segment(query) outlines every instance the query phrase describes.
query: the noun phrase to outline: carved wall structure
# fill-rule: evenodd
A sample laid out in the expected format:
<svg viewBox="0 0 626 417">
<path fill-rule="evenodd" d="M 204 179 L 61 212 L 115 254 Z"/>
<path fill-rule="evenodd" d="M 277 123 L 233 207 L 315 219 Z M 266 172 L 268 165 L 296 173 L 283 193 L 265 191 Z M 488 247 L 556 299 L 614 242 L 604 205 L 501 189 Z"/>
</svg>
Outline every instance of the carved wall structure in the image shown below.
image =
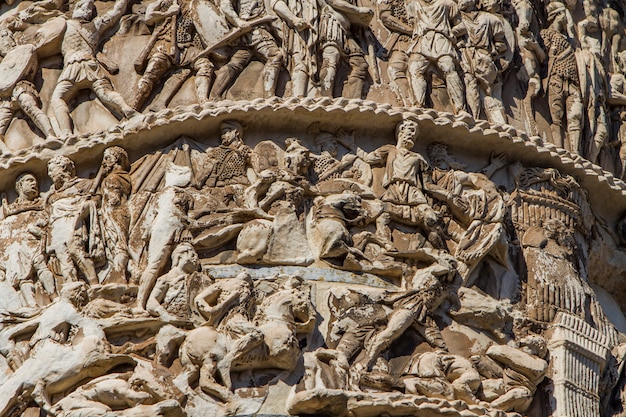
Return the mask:
<svg viewBox="0 0 626 417">
<path fill-rule="evenodd" d="M 410 416 L 585 417 L 626 415 L 626 317 L 626 198 L 622 121 L 626 104 L 626 6 L 618 1 L 292 0 L 4 0 L 0 8 L 0 417 L 70 416 Z"/>
</svg>

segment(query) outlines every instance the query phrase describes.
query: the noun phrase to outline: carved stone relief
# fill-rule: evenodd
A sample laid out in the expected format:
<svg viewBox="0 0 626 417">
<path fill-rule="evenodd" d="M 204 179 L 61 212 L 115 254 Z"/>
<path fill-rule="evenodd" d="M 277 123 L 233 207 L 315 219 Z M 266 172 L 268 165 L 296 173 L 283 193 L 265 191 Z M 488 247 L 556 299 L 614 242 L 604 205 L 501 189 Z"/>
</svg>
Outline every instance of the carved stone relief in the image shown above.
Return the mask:
<svg viewBox="0 0 626 417">
<path fill-rule="evenodd" d="M 623 119 L 626 103 L 623 5 L 587 2 L 399 0 L 134 0 L 22 1 L 0 2 L 0 199 L 0 416 L 235 416 L 239 415 L 400 416 L 618 416 L 624 414 L 624 364 L 626 249 Z"/>
</svg>

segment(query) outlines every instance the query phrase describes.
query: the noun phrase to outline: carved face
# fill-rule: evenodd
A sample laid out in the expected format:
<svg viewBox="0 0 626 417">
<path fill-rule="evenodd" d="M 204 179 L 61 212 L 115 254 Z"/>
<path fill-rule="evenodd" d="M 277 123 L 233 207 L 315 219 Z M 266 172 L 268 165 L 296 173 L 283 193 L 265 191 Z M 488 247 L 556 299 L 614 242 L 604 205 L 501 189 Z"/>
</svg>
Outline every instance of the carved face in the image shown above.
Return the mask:
<svg viewBox="0 0 626 417">
<path fill-rule="evenodd" d="M 190 273 L 198 269 L 199 261 L 198 255 L 191 245 L 187 245 L 189 246 L 184 246 L 178 255 L 179 256 L 178 265 L 181 269 L 187 273 Z"/>
<path fill-rule="evenodd" d="M 226 127 L 222 129 L 221 134 L 222 145 L 227 146 L 235 145 L 239 145 L 242 141 L 238 130 L 234 128 L 230 127 Z"/>
<path fill-rule="evenodd" d="M 330 140 L 321 145 L 321 148 L 322 152 L 328 152 L 332 157 L 336 157 L 338 155 L 338 151 L 339 151 L 337 142 L 334 140 Z"/>
<path fill-rule="evenodd" d="M 404 121 L 399 125 L 397 135 L 398 147 L 404 148 L 408 150 L 412 149 L 415 143 L 415 140 L 419 131 L 418 124 L 412 121 Z"/>
<path fill-rule="evenodd" d="M 36 178 L 31 174 L 25 174 L 19 178 L 16 183 L 16 191 L 20 199 L 25 199 L 31 201 L 38 197 L 39 193 L 38 183 Z"/>
<path fill-rule="evenodd" d="M 72 178 L 75 174 L 75 170 L 74 165 L 72 161 L 65 157 L 61 156 L 62 157 L 56 157 L 52 159 L 48 162 L 48 174 L 51 179 L 56 186 L 60 186 L 68 179 Z"/>
</svg>

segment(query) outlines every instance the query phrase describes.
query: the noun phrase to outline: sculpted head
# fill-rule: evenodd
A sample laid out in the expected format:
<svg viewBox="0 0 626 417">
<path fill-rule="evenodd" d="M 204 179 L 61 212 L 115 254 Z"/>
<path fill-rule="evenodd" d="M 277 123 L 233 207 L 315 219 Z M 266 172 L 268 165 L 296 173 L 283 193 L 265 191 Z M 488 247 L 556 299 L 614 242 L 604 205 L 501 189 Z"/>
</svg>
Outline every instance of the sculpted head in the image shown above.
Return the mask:
<svg viewBox="0 0 626 417">
<path fill-rule="evenodd" d="M 35 176 L 29 173 L 24 173 L 18 177 L 16 181 L 15 188 L 19 200 L 25 200 L 32 201 L 39 196 L 39 189 L 38 182 Z"/>
<path fill-rule="evenodd" d="M 94 0 L 79 0 L 75 5 L 74 10 L 72 16 L 73 19 L 88 21 L 92 20 L 95 15 L 96 11 Z"/>
<path fill-rule="evenodd" d="M 406 149 L 410 150 L 414 147 L 416 139 L 419 134 L 419 126 L 417 120 L 413 117 L 405 117 L 405 119 L 398 124 L 396 128 L 397 147 Z"/>
<path fill-rule="evenodd" d="M 127 172 L 130 168 L 129 159 L 127 152 L 123 148 L 116 146 L 109 148 L 105 149 L 103 156 L 102 165 L 105 173 L 109 173 L 115 169 L 120 169 Z"/>
<path fill-rule="evenodd" d="M 73 161 L 68 158 L 64 156 L 56 156 L 49 160 L 47 165 L 48 169 L 48 174 L 51 179 L 56 186 L 62 186 L 64 182 L 75 177 L 76 175 L 76 170 Z"/>
<path fill-rule="evenodd" d="M 198 255 L 193 246 L 188 242 L 183 242 L 176 247 L 172 253 L 172 264 L 173 266 L 181 268 L 184 272 L 189 273 L 196 271 L 198 269 L 199 263 Z"/>
<path fill-rule="evenodd" d="M 565 5 L 563 3 L 556 1 L 552 1 L 546 6 L 546 10 L 548 15 L 548 19 L 549 28 L 558 32 L 563 33 L 567 33 L 567 18 Z"/>
<path fill-rule="evenodd" d="M 221 137 L 222 145 L 227 146 L 233 145 L 239 142 L 243 142 L 243 136 L 244 130 L 243 125 L 239 122 L 235 120 L 224 120 L 220 125 Z"/>
<path fill-rule="evenodd" d="M 335 137 L 329 132 L 321 132 L 316 136 L 315 141 L 317 146 L 320 152 L 327 152 L 330 156 L 335 157 L 338 155 L 339 149 L 337 141 Z"/>
</svg>

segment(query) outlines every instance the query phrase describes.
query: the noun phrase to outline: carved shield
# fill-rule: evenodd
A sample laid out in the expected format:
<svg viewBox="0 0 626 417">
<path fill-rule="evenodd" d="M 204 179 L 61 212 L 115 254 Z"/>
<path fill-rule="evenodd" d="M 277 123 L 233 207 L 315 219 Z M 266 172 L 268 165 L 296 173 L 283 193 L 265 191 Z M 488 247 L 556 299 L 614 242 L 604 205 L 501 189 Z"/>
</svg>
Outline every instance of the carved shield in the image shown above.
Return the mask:
<svg viewBox="0 0 626 417">
<path fill-rule="evenodd" d="M 224 38 L 231 29 L 224 16 L 214 2 L 219 0 L 191 0 L 191 6 L 192 14 L 197 32 L 205 45 L 213 44 L 218 40 Z"/>
<path fill-rule="evenodd" d="M 20 81 L 28 77 L 29 72 L 36 68 L 37 64 L 37 56 L 35 53 L 35 47 L 31 45 L 20 45 L 11 50 L 0 63 L 0 96 L 6 97 L 10 95 L 15 85 Z"/>
<path fill-rule="evenodd" d="M 271 141 L 263 141 L 256 145 L 252 156 L 251 163 L 256 172 L 260 172 L 267 169 L 272 170 L 284 169 L 282 161 L 284 160 L 284 151 L 273 142 Z"/>
</svg>

